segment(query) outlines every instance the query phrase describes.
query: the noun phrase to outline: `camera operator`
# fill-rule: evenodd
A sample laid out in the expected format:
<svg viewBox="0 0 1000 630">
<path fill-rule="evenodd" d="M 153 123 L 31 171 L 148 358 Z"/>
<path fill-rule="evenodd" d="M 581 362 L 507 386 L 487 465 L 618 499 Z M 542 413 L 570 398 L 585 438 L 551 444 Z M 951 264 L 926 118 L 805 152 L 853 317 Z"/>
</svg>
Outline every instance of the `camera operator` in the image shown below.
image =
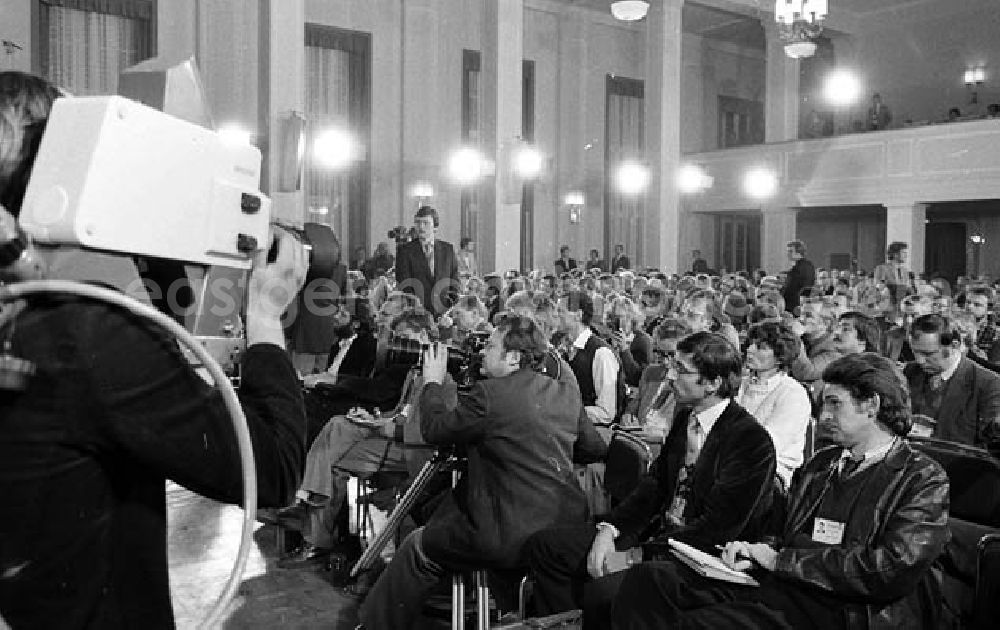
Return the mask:
<svg viewBox="0 0 1000 630">
<path fill-rule="evenodd" d="M 82 298 L 44 298 L 26 300 L 26 309 L 0 323 L 0 336 L 11 342 L 11 353 L 36 365 L 24 390 L 0 390 L 0 608 L 13 628 L 172 628 L 173 618 L 167 576 L 165 482 L 169 478 L 209 498 L 234 503 L 241 501 L 243 484 L 237 440 L 221 394 L 204 383 L 168 336 L 120 309 Z M 262 253 L 249 284 L 246 332 L 249 347 L 243 357 L 241 399 L 253 443 L 260 505 L 285 505 L 297 485 L 303 458 L 304 410 L 295 371 L 285 349 L 280 316 L 301 287 L 307 269 L 303 250 L 288 232 L 278 229 L 277 260 L 268 265 Z M 18 215 L 39 140 L 58 90 L 41 78 L 17 72 L 0 72 L 0 198 L 13 215 Z"/>
<path fill-rule="evenodd" d="M 469 394 L 457 395 L 455 386 L 446 376 L 447 355 L 443 346 L 437 343 L 425 352 L 423 374 L 426 384 L 420 399 L 422 433 L 429 443 L 444 445 L 458 444 L 467 454 L 468 468 L 457 487 L 445 498 L 425 527 L 415 530 L 405 540 L 363 604 L 360 616 L 364 627 L 381 630 L 411 627 L 428 594 L 446 572 L 474 567 L 507 569 L 522 567 L 521 547 L 530 534 L 556 524 L 583 523 L 587 513 L 584 498 L 574 477 L 571 457 L 579 420 L 580 393 L 566 370 L 557 381 L 536 371 L 547 353 L 547 343 L 532 319 L 517 316 L 505 318 L 491 336 L 484 352 L 484 371 L 488 378 L 477 383 Z"/>
</svg>

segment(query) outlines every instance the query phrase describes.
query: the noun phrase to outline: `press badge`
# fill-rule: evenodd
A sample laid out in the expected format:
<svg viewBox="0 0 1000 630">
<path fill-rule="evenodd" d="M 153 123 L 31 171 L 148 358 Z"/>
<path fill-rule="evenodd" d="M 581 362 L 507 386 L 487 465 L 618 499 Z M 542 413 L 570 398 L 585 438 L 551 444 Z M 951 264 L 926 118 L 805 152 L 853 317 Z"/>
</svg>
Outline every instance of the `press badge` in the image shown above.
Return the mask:
<svg viewBox="0 0 1000 630">
<path fill-rule="evenodd" d="M 838 545 L 842 542 L 844 533 L 845 523 L 825 519 L 816 517 L 814 520 L 814 527 L 812 535 L 812 541 L 820 543 L 834 545 Z"/>
</svg>

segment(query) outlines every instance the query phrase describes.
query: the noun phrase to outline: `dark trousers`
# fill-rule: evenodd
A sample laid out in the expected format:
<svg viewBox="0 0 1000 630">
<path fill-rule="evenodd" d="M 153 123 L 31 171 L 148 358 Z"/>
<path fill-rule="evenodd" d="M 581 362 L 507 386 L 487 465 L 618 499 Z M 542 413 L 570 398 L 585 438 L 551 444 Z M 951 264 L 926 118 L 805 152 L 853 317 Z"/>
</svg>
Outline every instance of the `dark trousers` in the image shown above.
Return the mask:
<svg viewBox="0 0 1000 630">
<path fill-rule="evenodd" d="M 582 607 L 584 585 L 590 579 L 587 570 L 587 555 L 596 536 L 596 528 L 592 525 L 580 525 L 571 527 L 553 528 L 536 533 L 525 544 L 524 553 L 535 582 L 532 600 L 537 615 L 544 616 Z"/>
<path fill-rule="evenodd" d="M 610 623 L 606 626 L 615 630 L 694 629 L 740 628 L 761 630 L 806 628 L 827 629 L 846 627 L 840 611 L 844 603 L 817 592 L 804 592 L 790 583 L 781 581 L 770 576 L 762 576 L 760 587 L 743 586 L 701 577 L 680 562 L 645 562 L 626 571 L 610 611 Z"/>
<path fill-rule="evenodd" d="M 422 545 L 423 528 L 418 528 L 409 534 L 395 553 L 391 562 L 376 582 L 360 608 L 360 619 L 366 628 L 374 630 L 392 630 L 410 628 L 420 619 L 424 602 L 447 570 L 425 554 Z"/>
</svg>

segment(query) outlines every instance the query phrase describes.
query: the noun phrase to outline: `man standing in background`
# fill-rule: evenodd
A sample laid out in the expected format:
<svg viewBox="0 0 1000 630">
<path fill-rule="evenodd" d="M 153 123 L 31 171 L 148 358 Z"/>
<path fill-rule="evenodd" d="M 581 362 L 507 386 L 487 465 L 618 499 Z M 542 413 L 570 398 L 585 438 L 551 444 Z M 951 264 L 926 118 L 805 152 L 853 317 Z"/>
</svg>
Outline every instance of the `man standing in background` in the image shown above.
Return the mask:
<svg viewBox="0 0 1000 630">
<path fill-rule="evenodd" d="M 396 278 L 399 290 L 413 294 L 420 298 L 425 309 L 438 317 L 454 303 L 460 285 L 456 255 L 452 244 L 436 238 L 439 222 L 438 212 L 431 206 L 421 206 L 415 216 L 415 226 L 417 238 L 398 247 L 395 270 Z"/>
</svg>

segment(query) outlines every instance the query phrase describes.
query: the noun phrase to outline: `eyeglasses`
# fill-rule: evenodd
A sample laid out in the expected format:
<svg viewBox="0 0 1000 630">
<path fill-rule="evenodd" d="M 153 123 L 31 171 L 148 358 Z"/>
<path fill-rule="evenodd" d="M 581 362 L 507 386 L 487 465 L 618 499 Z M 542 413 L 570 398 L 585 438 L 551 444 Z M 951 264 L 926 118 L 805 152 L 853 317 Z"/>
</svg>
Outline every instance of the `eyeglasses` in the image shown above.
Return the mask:
<svg viewBox="0 0 1000 630">
<path fill-rule="evenodd" d="M 704 318 L 706 315 L 706 313 L 690 309 L 683 309 L 680 314 L 685 318 L 689 319 Z"/>
</svg>

